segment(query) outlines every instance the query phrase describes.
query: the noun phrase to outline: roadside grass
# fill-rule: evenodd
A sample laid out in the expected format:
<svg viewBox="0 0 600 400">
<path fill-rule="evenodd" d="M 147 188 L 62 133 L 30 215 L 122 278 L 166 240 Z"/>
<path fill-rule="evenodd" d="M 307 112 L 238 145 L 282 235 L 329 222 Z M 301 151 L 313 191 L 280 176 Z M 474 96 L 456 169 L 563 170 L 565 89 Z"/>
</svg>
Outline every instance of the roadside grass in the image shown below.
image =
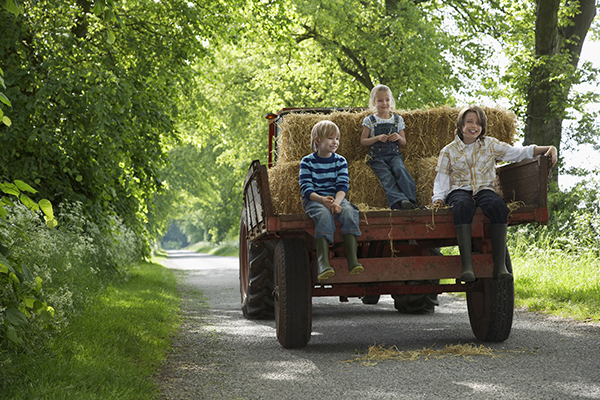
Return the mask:
<svg viewBox="0 0 600 400">
<path fill-rule="evenodd" d="M 87 308 L 59 333 L 38 351 L 15 355 L 3 366 L 6 378 L 10 379 L 0 398 L 14 399 L 153 399 L 158 397 L 158 390 L 150 378 L 162 360 L 180 324 L 179 315 L 180 299 L 175 287 L 175 278 L 172 272 L 160 265 L 141 262 L 132 267 L 129 279 L 112 285 L 91 298 Z"/>
<path fill-rule="evenodd" d="M 525 307 L 531 311 L 537 311 L 576 319 L 581 321 L 600 322 L 600 259 L 594 252 L 570 253 L 554 249 L 543 249 L 533 246 L 529 247 L 521 246 L 512 249 L 512 260 L 515 271 L 515 306 Z"/>
</svg>

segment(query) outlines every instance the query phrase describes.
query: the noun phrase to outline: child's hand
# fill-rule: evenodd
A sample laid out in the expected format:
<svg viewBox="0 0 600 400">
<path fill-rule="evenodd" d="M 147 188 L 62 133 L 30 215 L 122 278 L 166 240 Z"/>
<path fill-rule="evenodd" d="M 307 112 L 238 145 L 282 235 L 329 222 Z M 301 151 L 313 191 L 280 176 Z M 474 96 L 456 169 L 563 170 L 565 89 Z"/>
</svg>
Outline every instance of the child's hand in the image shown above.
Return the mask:
<svg viewBox="0 0 600 400">
<path fill-rule="evenodd" d="M 433 204 L 433 208 L 435 209 L 439 209 L 439 208 L 444 206 L 444 202 L 443 201 L 438 199 L 439 200 L 436 200 Z"/>
<path fill-rule="evenodd" d="M 387 142 L 388 140 L 388 135 L 382 134 L 377 136 L 378 140 L 382 142 Z"/>
<path fill-rule="evenodd" d="M 554 167 L 557 162 L 557 150 L 555 146 L 550 146 L 548 150 L 544 155 L 545 156 L 551 156 L 552 167 Z"/>
<path fill-rule="evenodd" d="M 335 200 L 334 197 L 330 196 L 327 196 L 322 198 L 323 201 L 322 201 L 325 206 L 329 209 L 331 209 L 332 205 L 333 205 Z"/>
<path fill-rule="evenodd" d="M 399 140 L 401 136 L 396 132 L 394 132 L 388 136 L 388 141 L 393 142 L 395 142 Z"/>
<path fill-rule="evenodd" d="M 332 214 L 337 214 L 341 213 L 342 209 L 341 205 L 337 203 L 334 202 L 331 206 L 331 210 Z"/>
</svg>

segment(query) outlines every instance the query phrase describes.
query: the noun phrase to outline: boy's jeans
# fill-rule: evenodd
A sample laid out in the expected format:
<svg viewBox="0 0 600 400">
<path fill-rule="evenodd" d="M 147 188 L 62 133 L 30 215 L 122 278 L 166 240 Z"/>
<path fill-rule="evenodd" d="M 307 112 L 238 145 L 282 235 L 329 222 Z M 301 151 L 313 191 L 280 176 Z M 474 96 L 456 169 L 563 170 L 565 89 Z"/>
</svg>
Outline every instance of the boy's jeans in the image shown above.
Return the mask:
<svg viewBox="0 0 600 400">
<path fill-rule="evenodd" d="M 415 182 L 406 168 L 403 162 L 402 157 L 399 153 L 386 155 L 377 155 L 369 161 L 370 166 L 378 177 L 383 187 L 387 197 L 388 206 L 390 207 L 396 203 L 403 200 L 409 200 L 416 203 L 416 186 Z"/>
<path fill-rule="evenodd" d="M 343 235 L 352 234 L 356 236 L 360 236 L 361 232 L 359 228 L 359 212 L 357 207 L 344 198 L 341 203 L 342 211 L 338 214 L 332 214 L 331 210 L 326 207 L 322 203 L 306 199 L 303 200 L 303 206 L 306 212 L 315 223 L 315 239 L 322 237 L 326 238 L 331 245 L 334 240 L 334 234 L 336 230 L 335 220 L 340 224 Z"/>
</svg>

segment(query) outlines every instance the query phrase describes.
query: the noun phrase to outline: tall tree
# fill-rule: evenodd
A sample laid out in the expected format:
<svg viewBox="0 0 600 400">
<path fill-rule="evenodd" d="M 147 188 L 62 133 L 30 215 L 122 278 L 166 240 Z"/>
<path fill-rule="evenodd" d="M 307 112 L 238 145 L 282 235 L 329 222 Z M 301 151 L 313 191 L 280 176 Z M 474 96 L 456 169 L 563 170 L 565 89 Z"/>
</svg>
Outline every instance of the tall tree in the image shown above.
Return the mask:
<svg viewBox="0 0 600 400">
<path fill-rule="evenodd" d="M 536 0 L 536 7 L 534 64 L 531 70 L 527 98 L 528 102 L 525 129 L 525 143 L 552 144 L 559 148 L 561 143 L 562 125 L 566 110 L 569 105 L 568 99 L 572 86 L 576 83 L 579 76 L 577 72 L 581 52 L 585 38 L 596 15 L 596 0 L 563 1 L 559 0 Z"/>
</svg>

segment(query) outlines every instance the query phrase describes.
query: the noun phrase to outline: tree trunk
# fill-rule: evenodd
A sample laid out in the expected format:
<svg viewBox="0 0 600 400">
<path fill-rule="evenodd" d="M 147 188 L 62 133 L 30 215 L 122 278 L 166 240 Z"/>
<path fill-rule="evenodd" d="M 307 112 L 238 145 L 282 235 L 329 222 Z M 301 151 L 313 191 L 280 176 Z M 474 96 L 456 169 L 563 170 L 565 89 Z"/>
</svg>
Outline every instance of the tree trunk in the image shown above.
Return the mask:
<svg viewBox="0 0 600 400">
<path fill-rule="evenodd" d="M 567 99 L 573 82 L 570 78 L 577 69 L 583 43 L 596 13 L 596 7 L 595 0 L 580 0 L 580 12 L 570 18 L 570 23 L 564 28 L 559 27 L 558 14 L 560 7 L 561 0 L 537 0 L 535 35 L 535 51 L 536 63 L 531 72 L 525 131 L 524 144 L 553 145 L 560 149 L 564 113 L 567 107 Z M 561 53 L 566 53 L 569 57 L 567 62 L 560 61 Z M 561 72 L 568 78 L 559 81 L 555 79 Z M 570 7 L 573 1 L 569 0 L 563 7 Z M 558 180 L 555 174 L 554 181 Z"/>
</svg>

